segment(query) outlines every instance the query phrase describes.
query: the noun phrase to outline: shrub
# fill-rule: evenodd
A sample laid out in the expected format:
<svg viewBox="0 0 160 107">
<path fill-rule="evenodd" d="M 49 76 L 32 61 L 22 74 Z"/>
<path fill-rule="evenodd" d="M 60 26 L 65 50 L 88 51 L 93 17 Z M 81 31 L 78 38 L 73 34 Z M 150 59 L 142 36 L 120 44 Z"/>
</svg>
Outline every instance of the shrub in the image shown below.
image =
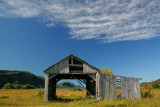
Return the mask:
<svg viewBox="0 0 160 107">
<path fill-rule="evenodd" d="M 6 83 L 3 88 L 4 89 L 35 89 L 35 87 L 34 86 L 29 84 L 23 85 L 18 84 L 17 80 L 16 82 L 12 83 L 14 84 L 8 83 Z"/>
<path fill-rule="evenodd" d="M 112 69 L 110 69 L 107 67 L 103 68 L 100 68 L 100 72 L 113 75 Z"/>
<path fill-rule="evenodd" d="M 39 91 L 37 95 L 37 97 L 42 97 L 44 94 L 44 92 L 40 90 Z"/>
<path fill-rule="evenodd" d="M 155 90 L 156 89 L 160 88 L 160 82 L 157 81 L 153 83 L 152 86 Z"/>
<path fill-rule="evenodd" d="M 23 89 L 23 85 L 19 85 L 19 89 Z"/>
<path fill-rule="evenodd" d="M 19 84 L 15 84 L 17 85 L 12 84 L 15 90 L 16 89 L 21 89 L 22 86 Z"/>
<path fill-rule="evenodd" d="M 34 89 L 36 88 L 32 85 L 28 84 L 24 85 L 23 85 L 22 89 Z"/>
<path fill-rule="evenodd" d="M 4 89 L 14 89 L 13 85 L 10 83 L 6 83 L 3 88 Z"/>
<path fill-rule="evenodd" d="M 156 95 L 152 92 L 151 93 L 151 89 L 146 89 L 148 90 L 141 90 L 141 97 L 144 98 L 152 98 Z"/>
<path fill-rule="evenodd" d="M 73 88 L 72 91 L 84 91 L 80 88 Z"/>
<path fill-rule="evenodd" d="M 143 87 L 143 89 L 150 89 L 148 88 L 159 89 L 160 87 L 160 79 L 158 80 L 157 80 L 153 82 L 153 81 L 149 83 L 141 83 L 141 87 Z"/>
</svg>

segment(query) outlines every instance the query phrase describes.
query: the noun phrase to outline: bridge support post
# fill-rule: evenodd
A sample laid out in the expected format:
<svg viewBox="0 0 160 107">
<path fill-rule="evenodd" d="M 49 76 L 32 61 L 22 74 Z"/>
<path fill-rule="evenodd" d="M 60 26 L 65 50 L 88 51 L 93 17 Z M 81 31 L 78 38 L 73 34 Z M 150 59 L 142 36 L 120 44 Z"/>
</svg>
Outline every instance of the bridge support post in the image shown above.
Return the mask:
<svg viewBox="0 0 160 107">
<path fill-rule="evenodd" d="M 50 79 L 50 78 L 49 74 L 46 74 L 45 77 L 45 92 L 44 101 L 49 101 L 55 98 L 56 96 L 56 83 L 55 79 Z"/>
</svg>

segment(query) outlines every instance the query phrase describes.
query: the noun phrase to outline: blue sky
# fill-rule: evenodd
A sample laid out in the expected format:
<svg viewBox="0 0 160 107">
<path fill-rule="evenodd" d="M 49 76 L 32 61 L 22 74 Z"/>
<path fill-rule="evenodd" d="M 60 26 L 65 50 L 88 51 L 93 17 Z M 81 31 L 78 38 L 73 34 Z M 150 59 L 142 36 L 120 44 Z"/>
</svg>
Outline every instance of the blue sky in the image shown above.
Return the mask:
<svg viewBox="0 0 160 107">
<path fill-rule="evenodd" d="M 103 67 L 110 67 L 116 75 L 143 78 L 143 81 L 151 81 L 160 78 L 160 11 L 160 0 L 147 0 L 139 1 L 135 0 L 129 1 L 122 1 L 114 0 L 116 1 L 104 0 L 92 1 L 88 0 L 81 2 L 78 0 L 65 1 L 53 0 L 49 1 L 39 0 L 0 0 L 0 70 L 25 70 L 40 76 L 44 76 L 43 70 L 69 55 L 73 54 L 89 63 L 90 64 L 98 68 Z"/>
</svg>

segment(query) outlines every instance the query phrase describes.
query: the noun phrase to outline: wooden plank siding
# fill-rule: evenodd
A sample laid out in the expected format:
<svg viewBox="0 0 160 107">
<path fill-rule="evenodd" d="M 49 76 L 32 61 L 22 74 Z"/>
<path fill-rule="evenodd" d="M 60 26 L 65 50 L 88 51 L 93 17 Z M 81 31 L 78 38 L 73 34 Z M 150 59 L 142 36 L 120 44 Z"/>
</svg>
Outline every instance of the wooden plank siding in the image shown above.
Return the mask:
<svg viewBox="0 0 160 107">
<path fill-rule="evenodd" d="M 85 63 L 83 63 L 83 73 L 94 73 L 99 72 L 87 64 Z"/>
<path fill-rule="evenodd" d="M 109 84 L 110 86 L 109 85 L 110 89 L 110 99 L 116 100 L 117 98 L 117 88 L 116 84 L 117 78 L 115 75 L 106 75 L 109 76 L 110 80 Z"/>
<path fill-rule="evenodd" d="M 89 74 L 93 73 L 97 73 L 98 71 L 99 70 L 94 68 L 96 67 L 93 67 L 90 65 L 86 63 L 80 59 L 76 58 L 78 57 L 71 56 L 69 57 L 50 67 L 44 71 L 46 74 L 59 74 L 74 73 L 91 73 Z M 69 67 L 71 66 L 80 67 L 84 68 L 83 69 L 83 71 L 82 72 L 76 71 L 70 71 Z M 74 58 L 82 63 L 83 63 L 83 65 L 73 64 L 73 58 Z M 69 58 L 71 58 L 72 64 L 69 64 Z"/>
<path fill-rule="evenodd" d="M 104 99 L 110 99 L 110 87 L 109 83 L 110 85 L 110 80 L 109 76 L 105 75 L 105 79 L 104 77 L 105 81 L 105 85 L 104 83 L 105 90 L 104 88 L 105 91 L 104 92 L 105 94 Z"/>
<path fill-rule="evenodd" d="M 117 86 L 122 86 L 121 87 L 121 95 L 122 99 L 125 98 L 136 99 L 141 98 L 141 96 L 139 82 L 140 79 L 138 78 L 123 77 L 123 76 L 112 75 L 101 73 L 98 69 L 79 58 L 75 56 L 71 55 L 63 59 L 55 64 L 44 70 L 45 76 L 45 93 L 44 100 L 47 101 L 55 97 L 56 95 L 56 83 L 58 80 L 65 79 L 73 79 L 72 75 L 77 75 L 75 76 L 79 79 L 83 79 L 86 84 L 86 87 L 90 93 L 98 98 L 100 98 L 110 100 L 114 99 L 115 101 L 117 98 Z M 117 85 L 117 79 L 119 84 L 120 85 Z M 119 79 L 116 78 L 118 77 Z"/>
<path fill-rule="evenodd" d="M 120 79 L 121 81 L 121 92 L 122 98 L 126 99 L 130 98 L 128 99 L 136 99 L 141 98 L 140 88 L 139 83 L 139 79 L 137 78 L 121 77 Z"/>
<path fill-rule="evenodd" d="M 56 64 L 50 68 L 44 73 L 48 74 L 58 74 L 65 73 L 63 74 L 68 73 L 69 73 L 69 62 L 68 58 L 64 60 L 59 63 Z"/>
<path fill-rule="evenodd" d="M 137 99 L 141 98 L 140 85 L 139 79 L 137 77 L 135 80 L 136 85 L 137 97 L 136 95 Z"/>
<path fill-rule="evenodd" d="M 100 98 L 105 99 L 112 100 L 110 99 L 115 99 L 116 101 L 117 97 L 117 89 L 116 85 L 117 77 L 114 75 L 110 75 L 101 73 L 99 74 L 100 76 L 99 85 L 99 89 L 100 93 L 99 94 Z"/>
</svg>

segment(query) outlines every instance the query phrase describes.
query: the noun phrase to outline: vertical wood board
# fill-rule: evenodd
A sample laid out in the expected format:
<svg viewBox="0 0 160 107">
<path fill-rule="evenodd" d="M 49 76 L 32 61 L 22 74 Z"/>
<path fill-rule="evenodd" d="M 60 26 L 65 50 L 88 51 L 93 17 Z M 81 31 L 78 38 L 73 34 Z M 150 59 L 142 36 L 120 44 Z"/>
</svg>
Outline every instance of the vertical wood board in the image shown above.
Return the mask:
<svg viewBox="0 0 160 107">
<path fill-rule="evenodd" d="M 110 99 L 115 100 L 117 99 L 117 91 L 116 82 L 117 78 L 116 80 L 117 77 L 113 75 L 109 75 L 110 79 L 110 83 L 108 84 L 110 84 L 109 89 L 110 87 L 109 91 L 110 89 Z"/>
</svg>

